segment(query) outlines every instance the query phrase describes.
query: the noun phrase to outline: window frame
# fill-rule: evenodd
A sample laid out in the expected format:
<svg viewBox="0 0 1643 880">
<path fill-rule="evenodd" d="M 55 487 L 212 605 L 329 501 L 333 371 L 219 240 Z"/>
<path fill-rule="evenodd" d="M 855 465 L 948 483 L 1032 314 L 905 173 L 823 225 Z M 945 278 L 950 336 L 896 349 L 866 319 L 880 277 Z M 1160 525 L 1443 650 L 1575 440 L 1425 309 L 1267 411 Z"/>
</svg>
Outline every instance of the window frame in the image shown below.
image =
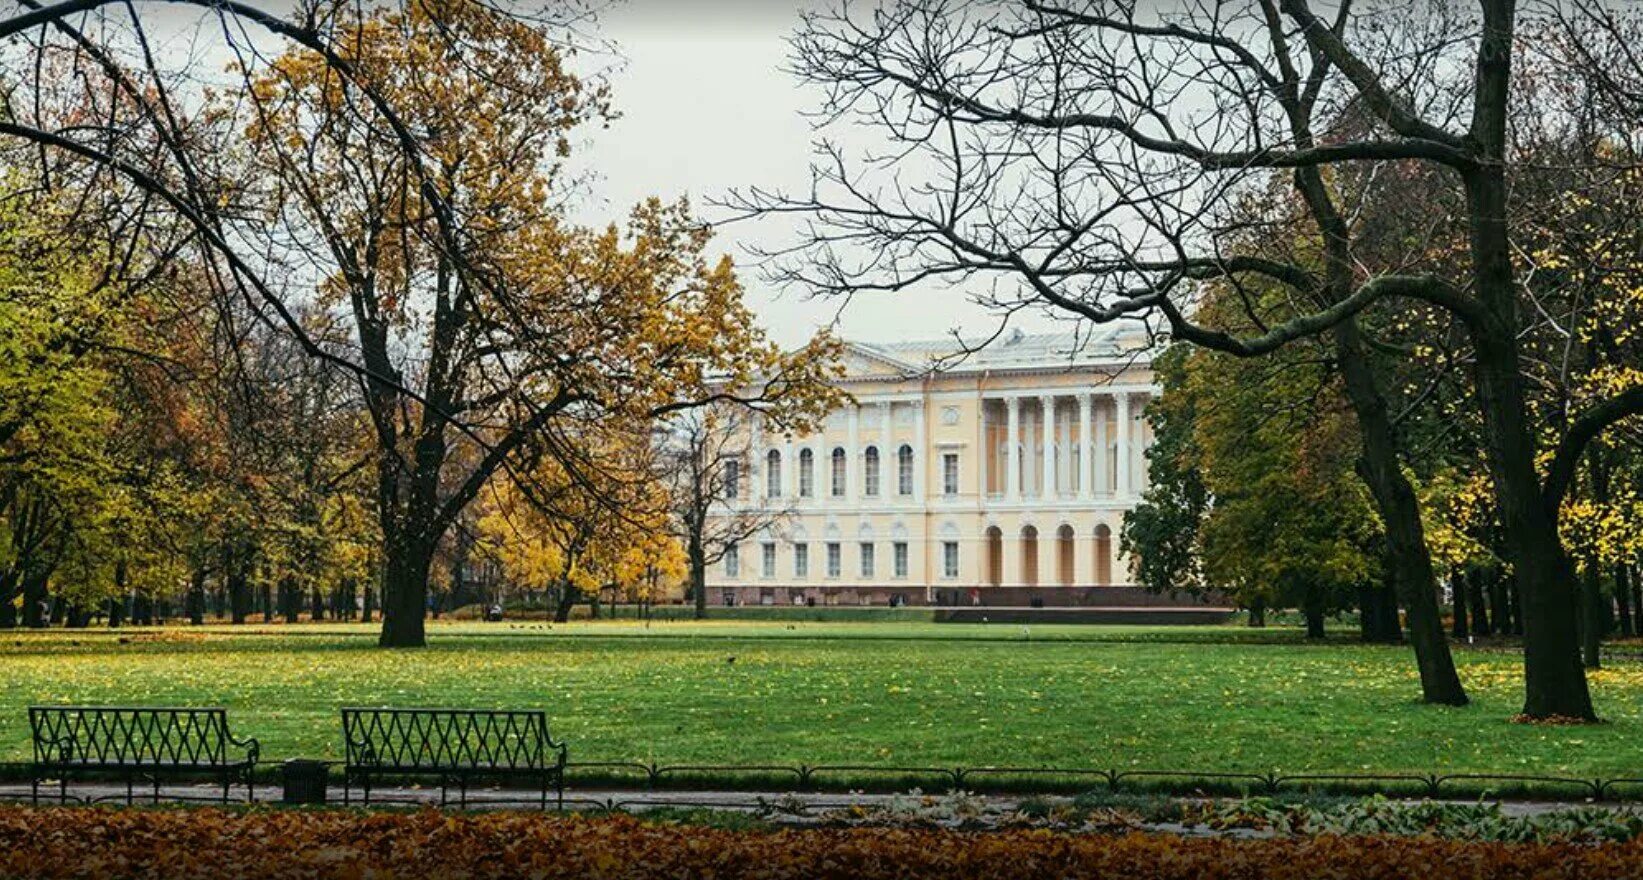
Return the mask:
<svg viewBox="0 0 1643 880">
<path fill-rule="evenodd" d="M 814 453 L 812 449 L 806 448 L 800 451 L 798 463 L 798 482 L 799 498 L 814 498 Z"/>
<path fill-rule="evenodd" d="M 862 476 L 863 496 L 868 497 L 878 497 L 880 489 L 879 470 L 880 472 L 881 455 L 876 445 L 868 445 L 863 453 L 862 462 L 863 472 Z"/>
</svg>

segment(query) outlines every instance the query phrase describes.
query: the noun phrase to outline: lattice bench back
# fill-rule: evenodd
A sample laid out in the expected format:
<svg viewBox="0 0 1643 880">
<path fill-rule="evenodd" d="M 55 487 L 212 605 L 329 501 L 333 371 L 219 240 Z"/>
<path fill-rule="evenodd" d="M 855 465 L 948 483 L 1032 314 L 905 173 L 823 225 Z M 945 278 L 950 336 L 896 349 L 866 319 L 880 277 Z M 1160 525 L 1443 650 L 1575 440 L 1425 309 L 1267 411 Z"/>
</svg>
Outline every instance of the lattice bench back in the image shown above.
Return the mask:
<svg viewBox="0 0 1643 880">
<path fill-rule="evenodd" d="M 342 714 L 347 767 L 361 769 L 414 772 L 490 769 L 503 770 L 544 770 L 558 765 L 562 747 L 550 738 L 545 713 L 538 711 L 494 711 L 427 709 L 370 709 L 344 708 Z"/>
<path fill-rule="evenodd" d="M 226 767 L 254 762 L 258 753 L 255 740 L 237 740 L 229 734 L 225 709 L 218 708 L 30 707 L 29 712 L 35 760 L 40 765 L 119 768 L 124 767 Z M 230 745 L 248 748 L 247 754 L 230 754 Z"/>
</svg>

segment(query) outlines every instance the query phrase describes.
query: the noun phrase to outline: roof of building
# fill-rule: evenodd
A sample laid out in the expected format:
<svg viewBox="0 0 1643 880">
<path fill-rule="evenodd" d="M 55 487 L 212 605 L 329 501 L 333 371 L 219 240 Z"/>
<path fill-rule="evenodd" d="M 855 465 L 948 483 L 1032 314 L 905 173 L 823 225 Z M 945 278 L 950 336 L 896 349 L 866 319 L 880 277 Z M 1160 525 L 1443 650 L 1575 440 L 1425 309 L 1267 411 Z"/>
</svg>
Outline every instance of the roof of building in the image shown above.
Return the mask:
<svg viewBox="0 0 1643 880">
<path fill-rule="evenodd" d="M 851 342 L 851 346 L 862 353 L 880 358 L 911 372 L 923 372 L 935 366 L 944 372 L 972 372 L 988 370 L 1065 368 L 1118 364 L 1144 364 L 1150 360 L 1150 337 L 1133 327 L 1111 324 L 1075 331 L 1034 334 L 1012 328 L 994 340 L 947 337 L 886 343 Z"/>
</svg>

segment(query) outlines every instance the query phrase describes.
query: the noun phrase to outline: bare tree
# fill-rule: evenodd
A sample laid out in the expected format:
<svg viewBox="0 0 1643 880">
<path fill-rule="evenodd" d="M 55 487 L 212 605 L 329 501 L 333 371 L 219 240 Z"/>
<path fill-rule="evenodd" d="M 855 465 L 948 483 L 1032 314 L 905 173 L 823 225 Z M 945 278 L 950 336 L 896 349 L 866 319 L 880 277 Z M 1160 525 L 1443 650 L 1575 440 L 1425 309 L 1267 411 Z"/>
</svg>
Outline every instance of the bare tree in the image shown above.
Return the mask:
<svg viewBox="0 0 1643 880">
<path fill-rule="evenodd" d="M 759 453 L 753 445 L 752 421 L 758 415 L 744 406 L 719 406 L 689 412 L 674 420 L 665 433 L 663 463 L 671 484 L 674 511 L 673 524 L 686 550 L 690 589 L 698 620 L 707 616 L 706 572 L 709 566 L 720 564 L 731 551 L 759 534 L 779 531 L 794 513 L 779 494 L 773 497 L 754 482 L 754 462 Z M 760 475 L 771 480 L 768 463 L 760 463 Z M 796 464 L 783 461 L 777 466 L 792 467 Z"/>
<path fill-rule="evenodd" d="M 1519 170 L 1508 137 L 1514 106 L 1513 62 L 1522 49 L 1514 0 L 1483 0 L 1475 16 L 1447 4 L 1363 6 L 1341 1 L 1324 13 L 1303 0 L 1060 3 L 1031 0 L 1005 7 L 938 0 L 906 0 L 880 8 L 809 15 L 794 42 L 797 73 L 826 91 L 825 117 L 869 126 L 888 141 L 885 149 L 858 159 L 824 143 L 810 192 L 799 195 L 752 191 L 734 199 L 743 209 L 808 216 L 807 238 L 777 264 L 779 277 L 831 294 L 903 289 L 930 279 L 1008 278 L 1017 284 L 984 300 L 1004 310 L 1032 306 L 1086 322 L 1140 321 L 1159 334 L 1251 358 L 1307 336 L 1331 334 L 1363 432 L 1366 476 L 1389 522 L 1427 695 L 1446 703 L 1462 700 L 1436 621 L 1434 583 L 1375 380 L 1358 357 L 1365 343 L 1351 319 L 1382 300 L 1406 300 L 1465 331 L 1499 511 L 1525 607 L 1525 716 L 1595 718 L 1579 657 L 1572 571 L 1556 530 L 1567 474 L 1592 436 L 1643 408 L 1643 388 L 1592 403 L 1562 431 L 1548 479 L 1539 477 L 1518 337 L 1525 324 L 1507 211 L 1509 174 Z M 1430 248 L 1456 247 L 1463 259 L 1370 266 L 1360 261 L 1352 235 L 1357 217 L 1336 180 L 1368 166 L 1430 166 L 1460 205 L 1453 240 L 1432 240 Z M 1250 297 L 1239 320 L 1212 327 L 1195 321 L 1195 298 L 1209 283 L 1278 286 L 1290 293 L 1279 309 Z M 1294 218 L 1251 210 L 1273 184 L 1287 186 L 1305 210 L 1306 235 L 1295 235 Z"/>
</svg>

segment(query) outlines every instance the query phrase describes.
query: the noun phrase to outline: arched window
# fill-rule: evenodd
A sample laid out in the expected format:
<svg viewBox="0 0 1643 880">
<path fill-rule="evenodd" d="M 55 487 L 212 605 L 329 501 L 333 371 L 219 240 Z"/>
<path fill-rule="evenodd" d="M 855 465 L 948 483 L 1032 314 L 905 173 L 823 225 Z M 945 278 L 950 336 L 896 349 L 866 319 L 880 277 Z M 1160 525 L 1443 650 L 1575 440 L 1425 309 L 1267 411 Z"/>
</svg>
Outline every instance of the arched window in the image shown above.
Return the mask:
<svg viewBox="0 0 1643 880">
<path fill-rule="evenodd" d="M 847 455 L 843 447 L 836 447 L 831 454 L 831 496 L 836 497 L 843 497 L 846 491 L 847 469 Z"/>
<path fill-rule="evenodd" d="M 808 498 L 814 496 L 814 456 L 811 449 L 801 449 L 799 454 L 798 489 L 800 497 Z"/>
<path fill-rule="evenodd" d="M 766 460 L 767 497 L 777 498 L 782 497 L 781 452 L 773 449 L 767 453 Z"/>
<path fill-rule="evenodd" d="M 879 475 L 880 455 L 876 446 L 868 446 L 864 452 L 863 461 L 863 490 L 865 496 L 876 497 L 879 493 Z"/>
<path fill-rule="evenodd" d="M 996 587 L 1002 585 L 1003 573 L 1003 537 L 1001 529 L 995 525 L 986 529 L 987 577 L 988 585 Z"/>
<path fill-rule="evenodd" d="M 739 483 L 741 467 L 741 461 L 732 459 L 725 463 L 723 487 L 724 497 L 728 499 L 733 499 L 739 497 Z"/>
<path fill-rule="evenodd" d="M 1072 526 L 1063 524 L 1058 530 L 1057 536 L 1058 583 L 1063 586 L 1073 586 L 1075 575 L 1074 571 L 1075 557 L 1075 533 Z"/>
<path fill-rule="evenodd" d="M 1096 526 L 1094 543 L 1095 565 L 1095 583 L 1099 585 L 1106 585 L 1112 583 L 1112 558 L 1111 529 L 1105 524 Z"/>
<path fill-rule="evenodd" d="M 1035 526 L 1029 525 L 1022 528 L 1020 535 L 1021 565 L 1021 580 L 1024 585 L 1031 586 L 1037 586 L 1039 582 L 1038 547 L 1038 532 Z"/>
<path fill-rule="evenodd" d="M 912 446 L 903 444 L 898 451 L 898 494 L 905 496 L 913 495 L 914 455 Z"/>
</svg>

